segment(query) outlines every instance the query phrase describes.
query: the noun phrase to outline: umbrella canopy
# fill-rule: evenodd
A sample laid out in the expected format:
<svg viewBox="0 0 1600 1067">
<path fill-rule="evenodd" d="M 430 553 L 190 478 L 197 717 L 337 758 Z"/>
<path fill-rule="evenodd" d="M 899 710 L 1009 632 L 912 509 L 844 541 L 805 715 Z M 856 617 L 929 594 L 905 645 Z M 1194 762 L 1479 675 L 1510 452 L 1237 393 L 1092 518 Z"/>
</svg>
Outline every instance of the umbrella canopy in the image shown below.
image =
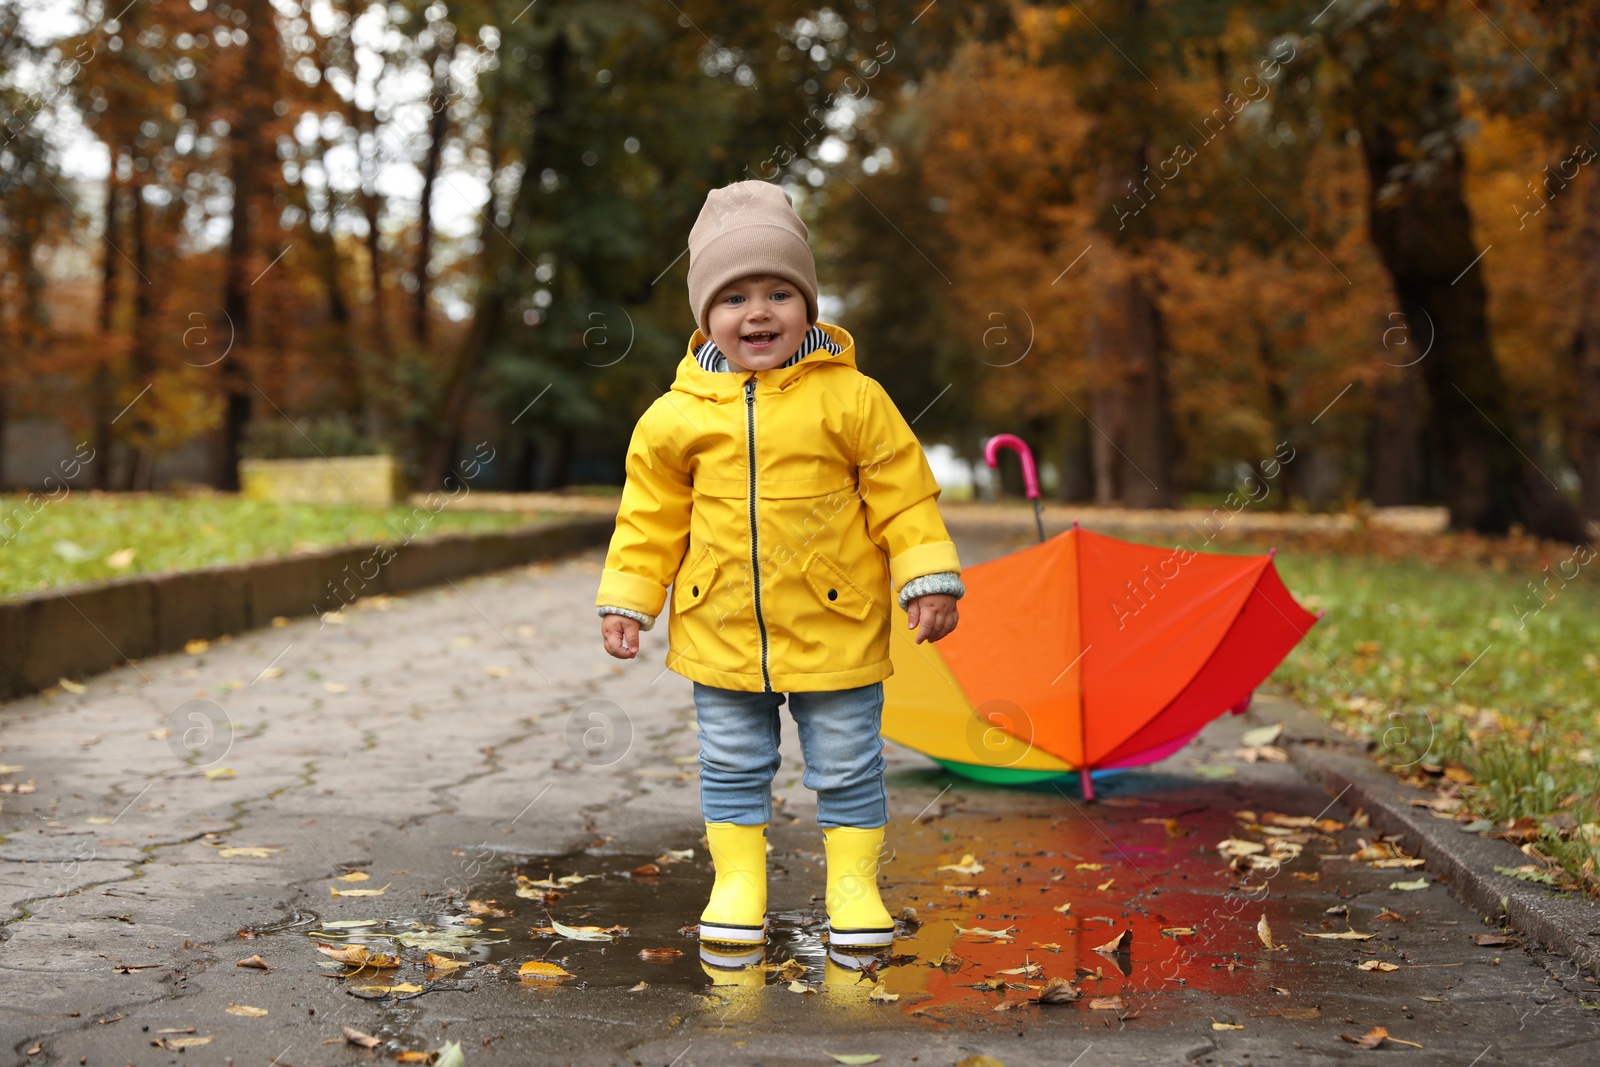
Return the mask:
<svg viewBox="0 0 1600 1067">
<path fill-rule="evenodd" d="M 1214 717 L 1243 703 L 1317 620 L 1291 597 L 1268 555 L 1222 555 L 1136 544 L 1074 528 L 1033 547 L 963 570 L 964 595 L 958 629 L 935 645 L 899 639 L 891 645 L 895 672 L 885 683 L 883 735 L 966 774 L 991 781 L 1029 781 L 1077 771 L 1089 796 L 1089 771 L 1133 766 L 1164 757 L 1183 745 Z M 898 613 L 899 634 L 906 635 L 904 612 Z"/>
</svg>

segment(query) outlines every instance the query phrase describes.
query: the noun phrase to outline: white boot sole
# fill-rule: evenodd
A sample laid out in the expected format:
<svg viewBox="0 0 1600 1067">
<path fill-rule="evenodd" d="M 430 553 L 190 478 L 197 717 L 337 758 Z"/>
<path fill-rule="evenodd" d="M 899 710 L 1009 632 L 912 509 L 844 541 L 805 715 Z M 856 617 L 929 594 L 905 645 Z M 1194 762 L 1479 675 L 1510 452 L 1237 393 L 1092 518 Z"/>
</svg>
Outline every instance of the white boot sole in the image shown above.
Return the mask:
<svg viewBox="0 0 1600 1067">
<path fill-rule="evenodd" d="M 766 942 L 767 924 L 764 920 L 762 925 L 756 926 L 729 924 L 699 923 L 699 941 L 717 944 L 744 945 L 762 945 Z"/>
<path fill-rule="evenodd" d="M 886 949 L 893 948 L 894 928 L 884 928 L 849 930 L 836 930 L 829 926 L 829 944 L 834 947 L 845 948 Z"/>
</svg>

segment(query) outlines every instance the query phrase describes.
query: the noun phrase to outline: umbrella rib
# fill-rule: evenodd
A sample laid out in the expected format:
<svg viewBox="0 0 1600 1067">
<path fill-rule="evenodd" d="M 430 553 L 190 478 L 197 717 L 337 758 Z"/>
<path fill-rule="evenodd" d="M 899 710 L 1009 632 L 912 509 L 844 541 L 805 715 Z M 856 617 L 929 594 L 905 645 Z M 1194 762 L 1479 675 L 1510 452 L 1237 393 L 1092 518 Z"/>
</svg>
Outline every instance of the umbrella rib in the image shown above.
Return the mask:
<svg viewBox="0 0 1600 1067">
<path fill-rule="evenodd" d="M 1112 838 L 1058 785 L 1052 783 L 1053 787 L 1073 806 L 1075 810 L 1099 832 L 1124 860 L 1152 886 L 1159 889 L 1156 883 L 1135 864 Z M 1088 773 L 1086 769 L 1083 773 Z"/>
</svg>

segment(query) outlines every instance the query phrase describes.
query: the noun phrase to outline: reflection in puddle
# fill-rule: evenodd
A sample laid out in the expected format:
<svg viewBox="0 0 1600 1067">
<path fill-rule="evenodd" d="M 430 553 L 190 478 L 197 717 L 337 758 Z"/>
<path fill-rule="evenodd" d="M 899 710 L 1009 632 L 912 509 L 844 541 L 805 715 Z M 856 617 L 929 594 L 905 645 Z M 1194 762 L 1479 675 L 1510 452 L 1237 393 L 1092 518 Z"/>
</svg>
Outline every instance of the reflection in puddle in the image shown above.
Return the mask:
<svg viewBox="0 0 1600 1067">
<path fill-rule="evenodd" d="M 1248 1001 L 1259 1014 L 1294 1005 L 1292 990 L 1307 990 L 1321 943 L 1298 938 L 1293 928 L 1325 929 L 1330 885 L 1308 893 L 1323 854 L 1349 853 L 1350 843 L 1315 829 L 1278 833 L 1297 846 L 1274 869 L 1234 871 L 1216 843 L 1246 834 L 1224 804 L 1195 805 L 1196 795 L 1169 795 L 1076 811 L 1038 797 L 974 798 L 998 804 L 995 811 L 951 809 L 930 823 L 892 822 L 887 839 L 894 851 L 881 876 L 885 902 L 902 917 L 893 955 L 857 971 L 829 957 L 820 902 L 821 856 L 802 827 L 776 829 L 770 863 L 773 910 L 768 945 L 757 954 L 697 945 L 692 932 L 713 880 L 708 853 L 700 847 L 655 855 L 586 850 L 552 857 L 498 856 L 465 893 L 435 894 L 418 914 L 394 915 L 383 897 L 341 903 L 337 916 L 263 935 L 399 955 L 399 968 L 357 970 L 345 979 L 347 987 L 419 989 L 444 981 L 522 989 L 541 1000 L 575 990 L 679 989 L 714 994 L 723 1004 L 804 995 L 945 1023 L 1005 1025 L 1006 1012 L 1059 1012 L 1036 1001 L 1051 979 L 1067 980 L 1082 992 L 1076 1008 L 1111 1023 L 1152 1009 L 1159 998 L 1201 1000 L 1220 1017 Z M 1256 926 L 1265 909 L 1286 949 L 1265 948 Z"/>
</svg>

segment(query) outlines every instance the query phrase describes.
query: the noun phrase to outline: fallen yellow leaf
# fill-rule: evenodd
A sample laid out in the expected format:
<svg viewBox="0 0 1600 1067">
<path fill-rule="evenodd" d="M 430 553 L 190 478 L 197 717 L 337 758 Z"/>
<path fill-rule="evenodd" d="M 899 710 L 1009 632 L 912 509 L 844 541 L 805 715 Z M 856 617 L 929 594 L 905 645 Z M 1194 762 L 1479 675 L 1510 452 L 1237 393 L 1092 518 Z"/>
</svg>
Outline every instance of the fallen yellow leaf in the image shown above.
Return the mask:
<svg viewBox="0 0 1600 1067">
<path fill-rule="evenodd" d="M 974 875 L 980 873 L 985 869 L 984 865 L 978 862 L 973 854 L 967 852 L 958 863 L 940 866 L 935 869 L 942 871 L 946 870 L 969 875 Z"/>
<path fill-rule="evenodd" d="M 1361 933 L 1351 929 L 1344 932 L 1334 933 L 1312 933 L 1304 931 L 1300 931 L 1304 936 L 1322 939 L 1365 940 L 1375 937 L 1376 933 Z"/>
<path fill-rule="evenodd" d="M 556 964 L 542 961 L 529 961 L 520 966 L 518 971 L 519 977 L 541 980 L 558 980 L 575 976 Z"/>
<path fill-rule="evenodd" d="M 225 1009 L 226 1013 L 238 1016 L 255 1018 L 264 1017 L 269 1014 L 267 1009 L 245 1005 L 235 1004 L 230 1003 Z"/>
<path fill-rule="evenodd" d="M 966 928 L 956 925 L 957 934 L 969 934 L 975 936 L 983 936 L 1003 940 L 1011 940 L 1013 936 L 1011 932 L 1014 928 L 1009 926 L 1003 930 L 990 930 L 979 927 Z"/>
<path fill-rule="evenodd" d="M 457 960 L 431 951 L 426 954 L 427 967 L 438 971 L 447 972 L 469 966 L 467 962 Z"/>
<path fill-rule="evenodd" d="M 365 1048 L 372 1048 L 377 1046 L 380 1042 L 378 1038 L 349 1026 L 344 1026 L 343 1035 L 347 1042 Z"/>
<path fill-rule="evenodd" d="M 401 962 L 396 956 L 380 953 L 373 953 L 363 945 L 336 946 L 318 943 L 317 947 L 319 951 L 340 963 L 359 968 L 371 967 L 380 969 L 397 968 Z"/>
<path fill-rule="evenodd" d="M 1125 929 L 1119 933 L 1110 941 L 1094 948 L 1094 951 L 1104 953 L 1116 953 L 1129 950 L 1131 943 L 1131 929 Z"/>
</svg>

